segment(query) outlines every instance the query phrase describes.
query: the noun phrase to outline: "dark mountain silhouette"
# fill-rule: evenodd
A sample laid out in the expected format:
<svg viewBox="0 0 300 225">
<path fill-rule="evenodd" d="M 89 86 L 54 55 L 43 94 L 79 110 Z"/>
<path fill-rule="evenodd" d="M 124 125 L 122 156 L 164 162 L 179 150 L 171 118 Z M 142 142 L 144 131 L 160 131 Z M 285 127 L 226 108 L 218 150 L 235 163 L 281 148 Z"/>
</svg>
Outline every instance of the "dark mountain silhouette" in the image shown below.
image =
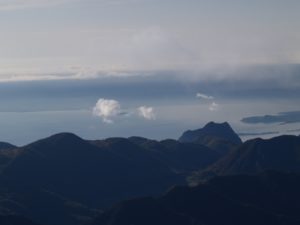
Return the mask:
<svg viewBox="0 0 300 225">
<path fill-rule="evenodd" d="M 235 144 L 242 144 L 241 140 L 231 127 L 227 122 L 221 123 L 210 122 L 203 127 L 203 128 L 196 130 L 191 131 L 191 130 L 184 132 L 182 136 L 179 139 L 180 142 L 193 142 L 197 141 L 202 138 L 209 136 L 211 136 L 224 139 L 230 141 Z"/>
<path fill-rule="evenodd" d="M 17 147 L 17 146 L 11 144 L 6 142 L 0 142 L 0 150 L 11 149 L 13 149 Z"/>
<path fill-rule="evenodd" d="M 185 184 L 187 175 L 196 170 L 202 169 L 218 160 L 221 155 L 215 151 L 199 144 L 187 143 L 180 143 L 174 140 L 156 141 L 139 138 L 113 138 L 97 141 L 86 141 L 71 133 L 60 133 L 25 146 L 11 150 L 2 150 L 10 154 L 3 162 L 0 177 L 0 181 L 3 185 L 0 189 L 0 207 L 4 213 L 13 212 L 25 216 L 43 224 L 55 224 L 59 223 L 75 225 L 81 222 L 90 220 L 98 211 L 124 199 L 149 195 L 156 196 L 160 194 L 176 184 Z"/>
<path fill-rule="evenodd" d="M 35 223 L 34 223 L 31 221 L 23 217 L 14 215 L 10 215 L 6 216 L 0 216 L 0 224 L 3 225 L 39 225 Z"/>
<path fill-rule="evenodd" d="M 239 137 L 233 130 L 230 125 L 226 122 L 222 123 L 217 123 L 211 122 L 207 124 L 202 128 L 197 130 L 189 130 L 183 133 L 183 135 L 179 138 L 179 142 L 188 143 L 196 143 L 204 145 L 221 153 L 225 154 L 234 148 L 243 143 Z"/>
<path fill-rule="evenodd" d="M 0 191 L 0 215 L 7 215 L 16 214 L 25 216 L 35 221 L 39 221 L 40 224 L 78 224 L 85 223 L 92 220 L 100 211 L 84 205 L 80 203 L 62 196 L 58 194 L 45 189 L 36 188 L 28 186 L 25 186 L 21 184 L 17 187 L 11 185 L 3 184 L 2 183 Z"/>
<path fill-rule="evenodd" d="M 93 225 L 136 225 L 140 224 L 147 225 L 203 225 L 222 225 L 226 224 L 235 225 L 263 225 L 267 224 L 278 225 L 295 225 L 300 223 L 299 209 L 300 207 L 300 176 L 296 174 L 286 174 L 270 171 L 255 176 L 243 175 L 223 177 L 217 177 L 207 182 L 196 187 L 176 187 L 171 190 L 165 195 L 159 198 L 144 198 L 121 202 L 107 211 L 103 213 L 94 221 Z"/>
<path fill-rule="evenodd" d="M 299 197 L 295 192 L 299 185 L 298 175 L 273 172 L 264 173 L 257 176 L 246 175 L 222 177 L 217 177 L 203 183 L 207 179 L 219 175 L 256 174 L 266 170 L 273 170 L 289 172 L 300 172 L 300 138 L 296 136 L 281 136 L 268 140 L 256 139 L 248 141 L 243 144 L 227 123 L 217 124 L 211 122 L 204 127 L 183 138 L 189 138 L 195 134 L 193 141 L 178 141 L 169 139 L 161 141 L 151 140 L 142 137 L 120 138 L 110 138 L 103 140 L 88 141 L 70 133 L 60 133 L 19 148 L 8 144 L 0 148 L 0 215 L 21 215 L 35 222 L 46 225 L 62 224 L 67 225 L 79 225 L 93 221 L 100 225 L 152 224 L 193 225 L 254 224 L 291 225 L 300 223 L 296 212 L 300 207 L 298 203 Z M 176 187 L 162 197 L 156 198 L 174 185 L 186 185 L 187 176 L 192 184 L 202 184 L 195 187 Z M 127 199 L 104 213 L 100 212 L 116 203 Z M 293 194 L 296 200 L 290 199 Z M 100 214 L 97 220 L 93 219 Z"/>
<path fill-rule="evenodd" d="M 194 171 L 198 168 L 201 169 L 206 167 L 221 158 L 222 155 L 216 151 L 214 151 L 204 145 L 192 143 L 181 143 L 175 140 L 169 139 L 161 141 L 156 141 L 138 137 L 132 137 L 128 139 L 142 148 L 147 150 L 150 155 L 161 162 L 166 165 L 174 171 L 181 173 L 189 173 Z"/>
<path fill-rule="evenodd" d="M 0 171 L 1 173 L 1 169 L 7 165 L 18 153 L 18 148 L 15 146 L 9 143 L 5 142 L 0 142 Z"/>
<path fill-rule="evenodd" d="M 231 142 L 231 141 L 221 138 L 211 136 L 207 136 L 203 138 L 202 138 L 195 142 L 197 144 L 201 144 L 213 150 L 214 150 L 223 156 L 227 154 L 234 149 L 241 145 L 242 144 L 236 144 Z"/>
<path fill-rule="evenodd" d="M 130 141 L 120 142 L 111 142 L 111 140 L 104 141 L 107 146 L 100 147 L 92 144 L 72 134 L 62 133 L 36 142 L 21 148 L 20 153 L 4 168 L 0 177 L 1 181 L 12 187 L 18 187 L 27 191 L 31 194 L 32 190 L 45 190 L 71 200 L 93 208 L 99 208 L 106 207 L 116 201 L 134 196 L 139 196 L 160 193 L 176 183 L 183 183 L 184 179 L 171 171 L 168 167 L 149 157 L 139 155 L 140 150 L 138 146 L 134 145 Z M 51 207 L 51 198 L 43 195 L 47 207 Z M 44 220 L 50 224 L 51 219 L 46 214 Z M 41 213 L 37 212 L 32 214 L 37 216 L 38 220 Z M 42 202 L 37 202 L 37 205 L 31 208 L 38 209 L 38 205 Z M 132 157 L 124 157 L 125 154 L 132 154 Z M 123 150 L 122 155 L 117 152 Z M 63 218 L 54 218 L 58 221 Z M 41 219 L 36 221 L 44 222 Z"/>
<path fill-rule="evenodd" d="M 213 164 L 206 169 L 194 175 L 191 179 L 194 182 L 198 180 L 205 179 L 215 175 L 224 175 L 239 174 L 243 173 L 248 174 L 253 174 L 261 172 L 265 170 L 274 170 L 292 172 L 300 172 L 300 138 L 296 136 L 291 136 L 285 135 L 265 140 L 259 138 L 248 141 L 214 164 Z"/>
</svg>

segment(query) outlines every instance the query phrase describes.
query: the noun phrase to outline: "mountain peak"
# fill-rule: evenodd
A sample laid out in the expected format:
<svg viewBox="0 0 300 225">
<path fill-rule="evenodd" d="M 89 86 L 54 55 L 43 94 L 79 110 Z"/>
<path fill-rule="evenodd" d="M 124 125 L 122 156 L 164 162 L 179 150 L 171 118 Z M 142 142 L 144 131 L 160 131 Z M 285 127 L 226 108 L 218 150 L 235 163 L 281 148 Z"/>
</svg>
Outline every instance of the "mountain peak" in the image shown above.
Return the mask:
<svg viewBox="0 0 300 225">
<path fill-rule="evenodd" d="M 25 146 L 25 148 L 30 148 L 34 147 L 35 148 L 40 148 L 42 145 L 42 149 L 49 148 L 55 148 L 53 149 L 62 148 L 76 148 L 79 146 L 90 144 L 76 135 L 72 133 L 63 132 L 65 133 L 61 133 L 55 134 L 51 136 L 37 141 Z"/>
<path fill-rule="evenodd" d="M 11 144 L 6 142 L 0 142 L 0 150 L 4 150 L 17 148 L 17 146 Z"/>
<path fill-rule="evenodd" d="M 219 123 L 213 122 L 215 121 L 210 121 L 210 122 L 206 124 L 203 128 L 203 129 L 214 128 L 221 128 L 219 127 L 227 128 L 231 128 L 231 127 L 228 122 Z"/>
<path fill-rule="evenodd" d="M 55 134 L 51 136 L 48 138 L 46 139 L 49 139 L 55 143 L 68 142 L 81 141 L 79 142 L 83 141 L 80 137 L 72 133 L 64 132 L 62 133 Z"/>
<path fill-rule="evenodd" d="M 195 130 L 190 130 L 183 133 L 183 134 L 179 139 L 180 142 L 197 142 L 202 140 L 208 137 L 211 137 L 219 139 L 223 139 L 231 142 L 235 144 L 241 144 L 242 142 L 238 135 L 237 135 L 228 123 L 226 122 L 220 123 L 210 122 L 203 127 L 203 128 Z"/>
</svg>

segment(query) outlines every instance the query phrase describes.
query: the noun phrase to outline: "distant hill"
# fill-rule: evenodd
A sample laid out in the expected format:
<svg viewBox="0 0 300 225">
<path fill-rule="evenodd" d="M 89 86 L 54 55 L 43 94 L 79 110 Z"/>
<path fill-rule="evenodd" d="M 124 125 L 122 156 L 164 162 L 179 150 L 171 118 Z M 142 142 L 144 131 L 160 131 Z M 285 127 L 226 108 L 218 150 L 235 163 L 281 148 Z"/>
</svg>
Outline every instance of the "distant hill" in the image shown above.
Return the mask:
<svg viewBox="0 0 300 225">
<path fill-rule="evenodd" d="M 220 152 L 221 153 L 225 154 L 234 148 L 242 143 L 240 137 L 238 136 L 227 122 L 221 123 L 209 122 L 211 123 L 206 124 L 203 128 L 195 130 L 189 130 L 183 133 L 181 137 L 178 140 L 183 143 L 196 143 L 204 145 Z"/>
<path fill-rule="evenodd" d="M 214 164 L 213 164 L 203 171 L 201 171 L 190 179 L 196 181 L 197 180 L 217 175 L 248 174 L 253 174 L 268 170 L 274 170 L 292 172 L 300 172 L 300 138 L 297 136 L 291 136 L 286 135 L 264 140 L 259 138 L 248 141 Z"/>
<path fill-rule="evenodd" d="M 18 150 L 17 146 L 15 146 L 9 143 L 5 142 L 0 142 L 0 171 L 1 173 L 1 169 L 6 165 L 14 158 L 18 151 Z"/>
<path fill-rule="evenodd" d="M 227 123 L 217 124 L 212 122 L 202 128 L 185 137 L 179 141 L 169 139 L 161 141 L 152 140 L 141 137 L 119 138 L 110 138 L 103 140 L 85 140 L 71 133 L 56 134 L 22 147 L 5 144 L 0 149 L 0 215 L 21 215 L 35 222 L 45 225 L 61 224 L 66 225 L 80 225 L 94 222 L 100 225 L 168 224 L 177 225 L 218 225 L 229 224 L 258 225 L 262 224 L 285 225 L 300 224 L 293 207 L 298 206 L 288 194 L 294 194 L 295 201 L 299 199 L 294 188 L 299 188 L 298 175 L 273 172 L 263 173 L 267 170 L 290 172 L 300 172 L 300 136 L 281 136 L 267 140 L 255 139 L 243 143 Z M 175 185 L 187 185 L 187 176 L 189 183 L 195 185 L 202 183 L 196 187 L 175 187 L 162 197 L 157 198 Z M 123 200 L 128 200 L 114 206 L 111 210 L 102 211 Z M 195 135 L 196 139 L 184 141 L 186 137 Z M 290 193 L 286 193 L 289 188 Z"/>
<path fill-rule="evenodd" d="M 197 170 L 202 169 L 215 162 L 222 157 L 219 153 L 200 144 L 190 143 L 180 143 L 174 140 L 156 141 L 140 138 L 111 138 L 104 140 L 88 141 L 70 133 L 60 133 L 19 148 L 11 150 L 0 151 L 0 159 L 9 153 L 3 162 L 0 177 L 0 182 L 4 185 L 0 186 L 0 212 L 11 212 L 23 215 L 45 225 L 61 223 L 65 225 L 73 225 L 88 221 L 101 209 L 111 206 L 114 203 L 126 199 L 148 195 L 157 196 L 176 184 L 186 184 L 186 176 Z"/>
<path fill-rule="evenodd" d="M 137 146 L 128 141 L 121 142 L 109 140 L 104 141 L 104 146 L 100 147 L 92 144 L 72 134 L 66 133 L 61 133 L 33 143 L 21 148 L 19 154 L 3 169 L 0 177 L 0 181 L 11 187 L 8 191 L 12 190 L 18 193 L 24 188 L 23 195 L 31 195 L 32 190 L 46 190 L 63 198 L 89 206 L 91 208 L 101 208 L 106 207 L 114 202 L 131 197 L 136 196 L 158 194 L 164 191 L 174 184 L 184 182 L 184 178 L 172 172 L 169 168 L 158 161 L 146 156 L 138 154 L 144 152 Z M 62 221 L 66 219 L 55 217 L 50 214 L 44 214 L 39 213 L 39 204 L 44 204 L 51 209 L 54 199 L 48 195 L 44 197 L 45 202 L 33 201 L 28 204 L 37 204 L 31 208 L 36 212 L 31 214 L 38 221 L 53 224 L 53 220 Z M 132 158 L 116 153 L 118 149 L 124 153 L 129 154 L 133 154 Z M 22 204 L 28 205 L 26 198 Z M 40 218 L 43 214 L 44 218 Z"/>
<path fill-rule="evenodd" d="M 17 147 L 17 146 L 11 144 L 6 142 L 0 142 L 0 150 L 13 149 Z"/>
<path fill-rule="evenodd" d="M 268 224 L 277 225 L 295 225 L 300 223 L 299 209 L 300 207 L 300 176 L 296 174 L 286 174 L 270 171 L 255 176 L 243 175 L 223 177 L 217 177 L 208 182 L 195 187 L 176 187 L 160 198 L 142 198 L 121 202 L 99 216 L 91 225 L 133 225 L 137 224 L 150 225 L 203 225 L 222 225 L 226 224 L 235 225 L 264 225 Z"/>
<path fill-rule="evenodd" d="M 132 137 L 128 139 L 134 143 L 147 150 L 150 155 L 161 162 L 166 165 L 174 171 L 181 173 L 189 173 L 195 171 L 197 168 L 202 169 L 215 162 L 223 156 L 219 153 L 201 144 L 193 143 L 182 143 L 175 140 L 168 139 L 161 141 L 157 141 L 145 139 L 138 137 Z"/>
</svg>

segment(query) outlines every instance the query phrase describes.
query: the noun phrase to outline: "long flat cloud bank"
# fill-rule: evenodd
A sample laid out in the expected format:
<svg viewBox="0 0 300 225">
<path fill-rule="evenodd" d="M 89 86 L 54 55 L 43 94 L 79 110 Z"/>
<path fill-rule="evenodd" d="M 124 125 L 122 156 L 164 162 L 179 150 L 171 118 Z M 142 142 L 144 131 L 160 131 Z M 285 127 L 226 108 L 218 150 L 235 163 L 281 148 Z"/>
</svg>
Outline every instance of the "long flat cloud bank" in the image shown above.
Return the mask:
<svg viewBox="0 0 300 225">
<path fill-rule="evenodd" d="M 300 65 L 291 65 L 290 67 L 286 66 L 264 66 L 224 73 L 221 78 L 218 74 L 212 73 L 210 77 L 206 74 L 184 71 L 155 71 L 149 72 L 137 71 L 129 73 L 123 72 L 119 74 L 106 74 L 100 73 L 96 76 L 86 76 L 82 75 L 80 79 L 72 79 L 72 74 L 58 75 L 59 79 L 39 80 L 23 81 L 16 78 L 14 82 L 0 82 L 0 98 L 8 99 L 15 96 L 38 98 L 43 97 L 49 98 L 62 96 L 65 97 L 80 97 L 84 96 L 112 98 L 116 99 L 129 98 L 135 99 L 138 98 L 155 99 L 164 97 L 173 99 L 178 98 L 183 98 L 196 99 L 195 94 L 200 92 L 209 95 L 206 98 L 222 99 L 227 98 L 233 99 L 237 98 L 250 99 L 257 98 L 261 99 L 282 98 L 298 98 L 300 95 Z M 73 76 L 78 78 L 78 75 Z"/>
<path fill-rule="evenodd" d="M 256 116 L 243 118 L 241 121 L 245 123 L 252 124 L 256 124 L 261 123 L 265 124 L 280 123 L 300 123 L 300 111 L 292 111 L 290 112 L 282 112 L 276 115 L 272 115 Z"/>
<path fill-rule="evenodd" d="M 39 70 L 26 72 L 22 71 L 10 71 L 0 70 L 0 82 L 40 81 L 63 80 L 80 80 L 103 79 L 126 78 L 135 80 L 144 79 L 149 79 L 154 78 L 159 81 L 169 79 L 174 79 L 181 80 L 186 82 L 197 81 L 237 82 L 245 80 L 249 82 L 254 82 L 258 80 L 268 89 L 268 85 L 264 82 L 275 81 L 279 84 L 276 85 L 291 85 L 292 87 L 295 85 L 300 85 L 300 64 L 267 64 L 263 65 L 233 66 L 217 66 L 213 68 L 205 69 L 206 68 L 198 69 L 178 69 L 174 68 L 174 70 L 123 70 L 103 69 L 88 67 L 80 67 L 62 68 L 58 70 L 49 68 L 44 70 Z"/>
</svg>

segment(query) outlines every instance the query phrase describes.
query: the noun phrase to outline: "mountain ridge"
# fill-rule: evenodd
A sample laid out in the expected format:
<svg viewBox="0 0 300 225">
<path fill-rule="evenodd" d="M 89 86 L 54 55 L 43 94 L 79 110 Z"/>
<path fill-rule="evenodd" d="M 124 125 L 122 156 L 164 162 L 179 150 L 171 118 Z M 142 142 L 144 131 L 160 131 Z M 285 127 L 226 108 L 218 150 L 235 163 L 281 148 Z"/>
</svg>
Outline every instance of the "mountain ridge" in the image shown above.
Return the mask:
<svg viewBox="0 0 300 225">
<path fill-rule="evenodd" d="M 195 170 L 204 168 L 219 159 L 221 155 L 208 147 L 195 143 L 180 143 L 175 140 L 156 141 L 143 138 L 110 138 L 102 140 L 85 140 L 72 133 L 65 132 L 52 135 L 16 149 L 16 154 L 6 160 L 1 169 L 0 182 L 5 184 L 0 191 L 0 199 L 4 198 L 3 205 L 5 210 L 15 212 L 30 218 L 42 224 L 49 225 L 62 221 L 67 225 L 79 224 L 80 221 L 74 220 L 73 215 L 75 208 L 67 202 L 72 202 L 76 205 L 83 205 L 79 209 L 78 217 L 90 219 L 95 209 L 101 210 L 121 200 L 149 195 L 156 196 L 177 184 L 186 184 L 186 176 Z M 66 212 L 65 214 L 57 213 L 56 218 L 46 212 L 40 213 L 40 206 L 44 200 L 44 210 L 49 210 L 53 207 Z M 40 201 L 34 201 L 30 200 L 33 195 L 39 196 Z M 23 205 L 26 210 L 21 209 L 18 205 Z M 4 202 L 14 202 L 14 204 L 4 204 Z"/>
<path fill-rule="evenodd" d="M 299 205 L 300 196 L 298 190 L 300 187 L 300 178 L 299 174 L 286 174 L 273 171 L 269 171 L 258 175 L 239 175 L 224 177 L 217 177 L 207 182 L 194 187 L 189 187 L 179 186 L 172 189 L 164 195 L 158 198 L 147 198 L 135 199 L 119 203 L 99 216 L 91 225 L 123 225 L 140 224 L 149 225 L 153 224 L 160 225 L 192 225 L 196 224 L 217 225 L 225 224 L 238 225 L 242 224 L 247 225 L 262 225 L 266 224 L 279 225 L 295 225 L 299 223 L 300 219 L 297 209 Z M 273 184 L 277 184 L 277 190 L 272 190 Z M 291 189 L 289 188 L 291 184 L 295 186 Z M 255 190 L 252 195 L 251 189 Z M 285 195 L 285 199 L 281 197 Z M 286 204 L 290 201 L 290 205 Z M 243 187 L 246 187 L 244 192 Z"/>
<path fill-rule="evenodd" d="M 207 179 L 213 176 L 218 175 L 250 174 L 253 174 L 261 172 L 265 170 L 274 170 L 290 172 L 300 172 L 300 139 L 298 136 L 290 135 L 283 135 L 267 139 L 257 138 L 247 141 L 242 145 L 237 148 L 221 159 L 193 176 L 190 177 L 190 182 L 193 183 L 198 180 Z"/>
<path fill-rule="evenodd" d="M 174 213 L 176 201 L 166 207 L 166 201 L 158 197 L 175 185 L 175 189 L 168 192 L 168 196 L 175 190 L 176 195 L 182 191 L 191 190 L 188 184 L 197 185 L 202 184 L 201 199 L 215 201 L 217 205 L 239 210 L 247 217 L 247 209 L 252 214 L 258 213 L 267 217 L 277 225 L 281 225 L 277 213 L 264 212 L 256 207 L 241 205 L 237 203 L 238 199 L 228 202 L 228 198 L 242 198 L 243 202 L 247 196 L 242 194 L 248 189 L 240 183 L 249 184 L 261 191 L 260 187 L 253 185 L 249 176 L 242 175 L 230 181 L 231 177 L 223 178 L 221 177 L 243 174 L 256 174 L 269 169 L 300 172 L 300 139 L 296 136 L 280 136 L 269 140 L 255 139 L 241 143 L 237 140 L 234 144 L 231 139 L 236 135 L 234 131 L 230 131 L 228 138 L 223 132 L 232 129 L 228 123 L 217 124 L 212 122 L 200 129 L 201 133 L 197 140 L 189 142 L 167 139 L 159 141 L 140 137 L 121 138 L 115 137 L 99 140 L 85 140 L 74 134 L 66 132 L 52 135 L 21 147 L 0 150 L 0 213 L 12 213 L 21 215 L 41 224 L 50 225 L 61 223 L 65 225 L 80 225 L 84 222 L 92 221 L 99 212 L 112 206 L 117 202 L 126 200 L 141 213 L 139 222 L 143 222 L 142 217 L 154 215 L 143 210 L 150 209 L 155 215 L 151 225 L 155 224 L 155 218 L 163 217 L 165 224 L 180 225 L 190 225 L 195 215 L 189 215 L 182 213 Z M 191 210 L 202 209 L 201 214 L 203 218 L 211 212 L 198 202 L 190 202 L 193 204 L 184 206 Z M 233 189 L 236 195 L 232 196 L 228 193 L 221 193 L 221 189 L 216 188 L 220 185 L 226 190 Z M 114 213 L 117 217 L 123 209 L 124 202 Z M 206 221 L 201 221 L 197 224 L 209 224 L 210 220 L 214 221 L 213 216 Z M 147 203 L 142 207 L 138 206 L 135 199 Z M 250 204 L 261 203 L 259 198 Z M 215 131 L 219 126 L 223 127 L 219 133 Z M 278 187 L 277 183 L 270 182 L 271 186 Z M 257 182 L 266 179 L 261 175 Z M 51 208 L 54 213 L 56 217 L 50 214 Z M 121 223 L 108 225 L 126 225 Z M 233 188 L 242 187 L 240 191 Z M 103 213 L 113 219 L 112 215 Z M 289 222 L 287 217 L 282 221 Z M 205 190 L 208 186 L 212 190 Z M 247 198 L 247 205 L 251 199 Z M 186 197 L 192 196 L 190 192 Z M 213 131 L 203 132 L 208 129 Z"/>
</svg>

